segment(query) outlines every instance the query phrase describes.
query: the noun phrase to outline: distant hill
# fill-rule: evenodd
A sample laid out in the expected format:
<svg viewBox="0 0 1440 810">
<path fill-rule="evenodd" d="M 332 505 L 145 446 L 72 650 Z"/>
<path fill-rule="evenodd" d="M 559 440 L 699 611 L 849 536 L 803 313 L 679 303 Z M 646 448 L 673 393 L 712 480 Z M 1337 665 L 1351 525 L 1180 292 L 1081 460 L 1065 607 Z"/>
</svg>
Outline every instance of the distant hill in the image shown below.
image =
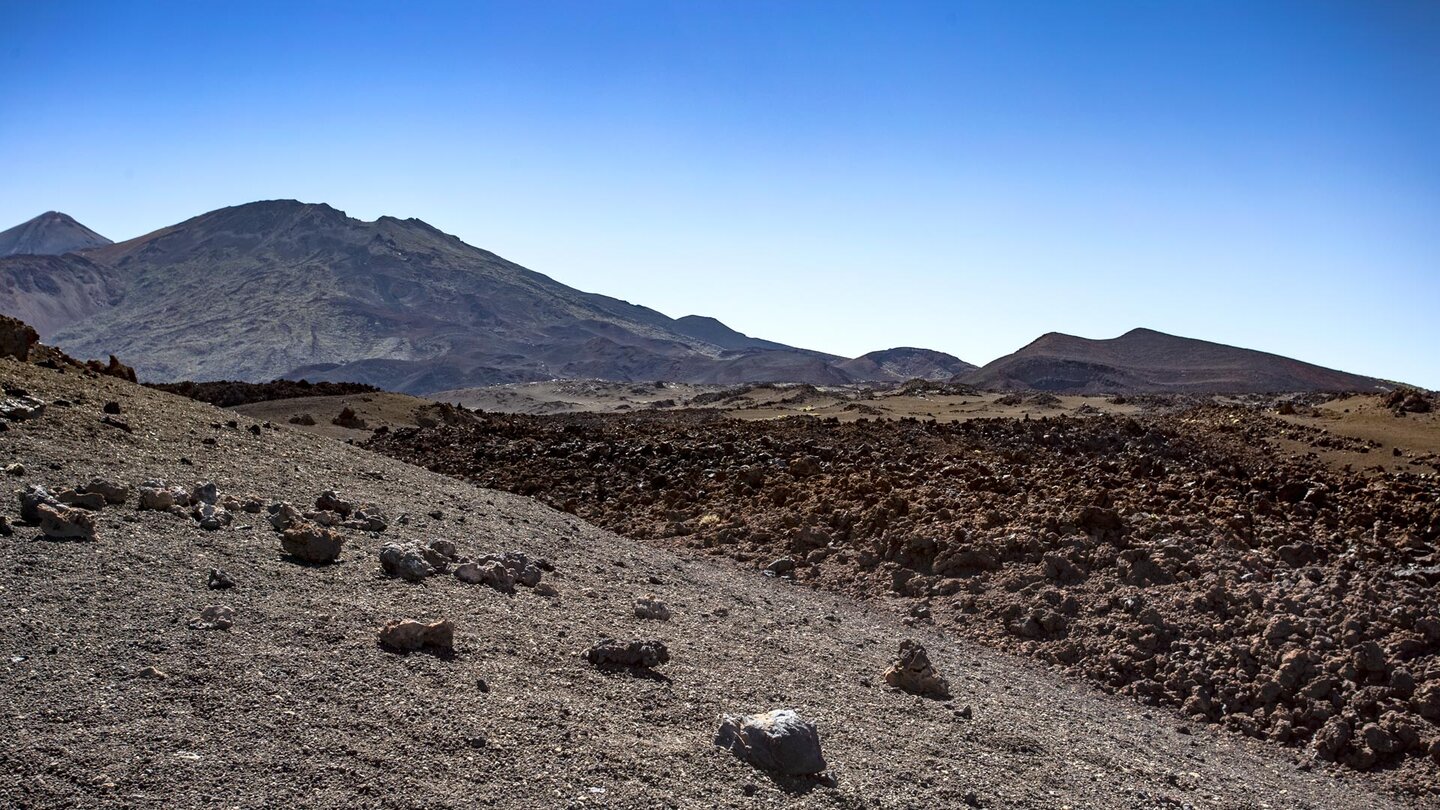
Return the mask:
<svg viewBox="0 0 1440 810">
<path fill-rule="evenodd" d="M 50 211 L 0 233 L 0 256 L 23 255 L 60 255 L 78 250 L 112 244 L 111 240 L 91 230 L 68 215 L 60 212 Z"/>
<path fill-rule="evenodd" d="M 42 261 L 32 257 L 0 258 L 0 308 L 36 324 L 45 339 L 83 356 L 118 355 L 148 381 L 213 380 L 265 381 L 280 378 L 357 382 L 412 393 L 513 382 L 580 378 L 711 383 L 798 382 L 829 384 L 901 379 L 882 363 L 850 365 L 846 358 L 749 337 L 708 316 L 672 318 L 649 308 L 571 288 L 413 219 L 356 220 L 327 205 L 284 200 L 252 203 L 214 211 L 137 238 Z"/>
<path fill-rule="evenodd" d="M 975 371 L 977 366 L 945 353 L 927 349 L 908 347 L 900 347 L 871 352 L 840 364 L 843 369 L 855 375 L 869 379 L 906 379 L 949 380 L 956 376 Z"/>
<path fill-rule="evenodd" d="M 1313 391 L 1379 390 L 1392 387 L 1387 381 L 1334 370 L 1277 355 L 1143 329 L 1135 329 L 1114 339 L 1096 340 L 1050 332 L 1016 352 L 996 360 L 960 378 L 961 382 L 992 389 L 1027 389 L 1071 393 L 1147 392 L 1246 393 Z"/>
</svg>

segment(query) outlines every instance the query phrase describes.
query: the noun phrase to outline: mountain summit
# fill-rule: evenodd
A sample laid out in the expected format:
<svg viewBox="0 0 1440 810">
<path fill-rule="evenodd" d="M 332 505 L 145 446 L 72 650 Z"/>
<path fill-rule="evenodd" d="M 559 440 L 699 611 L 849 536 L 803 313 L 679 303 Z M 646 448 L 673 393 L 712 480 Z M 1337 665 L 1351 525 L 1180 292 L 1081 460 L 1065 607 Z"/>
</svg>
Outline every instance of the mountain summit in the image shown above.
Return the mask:
<svg viewBox="0 0 1440 810">
<path fill-rule="evenodd" d="M 88 356 L 119 355 L 148 380 L 270 379 L 281 376 L 370 383 L 387 389 L 416 393 L 498 383 L 568 378 L 726 383 L 792 381 L 822 384 L 901 379 L 887 369 L 845 369 L 845 358 L 748 337 L 709 317 L 689 316 L 677 320 L 642 306 L 574 289 L 466 243 L 419 220 L 384 217 L 365 223 L 327 205 L 280 199 L 220 209 L 134 239 L 59 258 L 43 269 L 0 258 L 0 310 L 26 313 L 48 341 Z M 13 280 L 22 276 L 33 282 L 21 289 Z"/>
<path fill-rule="evenodd" d="M 1052 332 L 962 378 L 964 382 L 988 388 L 1017 388 L 1069 393 L 1148 392 L 1235 393 L 1255 392 L 1379 390 L 1392 386 L 1385 381 L 1330 369 L 1277 355 L 1138 328 L 1112 339 L 1090 339 Z"/>
<path fill-rule="evenodd" d="M 0 233 L 0 256 L 23 255 L 60 255 L 83 249 L 112 244 L 110 240 L 93 231 L 65 213 L 50 211 Z"/>
</svg>

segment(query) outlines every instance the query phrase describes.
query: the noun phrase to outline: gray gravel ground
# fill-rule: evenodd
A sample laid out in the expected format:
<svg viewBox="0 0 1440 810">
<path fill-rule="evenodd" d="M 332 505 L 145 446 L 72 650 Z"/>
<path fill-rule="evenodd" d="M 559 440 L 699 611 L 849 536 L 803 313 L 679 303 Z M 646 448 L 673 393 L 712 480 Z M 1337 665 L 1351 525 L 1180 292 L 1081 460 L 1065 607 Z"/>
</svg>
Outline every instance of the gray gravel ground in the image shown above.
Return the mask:
<svg viewBox="0 0 1440 810">
<path fill-rule="evenodd" d="M 1068 808 L 1382 808 L 1407 806 L 1358 775 L 1304 770 L 1289 753 L 1104 695 L 1030 663 L 907 626 L 885 604 L 860 605 L 703 558 L 659 550 L 603 531 L 523 498 L 485 490 L 286 427 L 249 432 L 254 422 L 234 414 L 115 380 L 4 362 L 0 380 L 52 403 L 43 417 L 0 432 L 0 465 L 21 462 L 27 470 L 7 483 L 65 487 L 101 475 L 133 485 L 155 476 L 186 484 L 213 479 L 224 494 L 309 506 L 324 488 L 384 507 L 393 520 L 383 536 L 351 531 L 339 564 L 301 566 L 280 555 L 277 536 L 260 515 L 239 514 L 228 529 L 206 533 L 187 517 L 135 510 L 135 500 L 101 511 L 96 542 L 50 541 L 25 524 L 0 544 L 0 804 L 9 807 L 665 807 Z M 382 577 L 375 554 L 385 540 L 453 539 L 467 555 L 514 549 L 553 560 L 556 599 L 523 589 L 511 596 L 443 574 L 416 584 Z M 711 745 L 719 714 L 791 707 L 819 724 L 830 771 L 826 779 L 768 778 Z M 879 676 L 905 637 L 921 639 L 956 695 L 950 703 L 916 698 L 884 688 Z M 593 669 L 578 654 L 601 636 L 660 638 L 673 659 L 652 678 Z M 458 625 L 454 656 L 391 653 L 376 647 L 375 630 L 391 618 L 451 619 Z M 235 608 L 230 630 L 192 630 L 186 623 L 212 603 Z M 668 623 L 634 618 L 632 601 L 647 592 L 661 596 L 676 613 Z M 101 405 L 117 400 L 133 434 L 100 423 Z M 212 566 L 229 571 L 237 587 L 212 592 L 205 583 Z M 8 497 L 3 512 L 18 523 L 18 505 Z"/>
</svg>

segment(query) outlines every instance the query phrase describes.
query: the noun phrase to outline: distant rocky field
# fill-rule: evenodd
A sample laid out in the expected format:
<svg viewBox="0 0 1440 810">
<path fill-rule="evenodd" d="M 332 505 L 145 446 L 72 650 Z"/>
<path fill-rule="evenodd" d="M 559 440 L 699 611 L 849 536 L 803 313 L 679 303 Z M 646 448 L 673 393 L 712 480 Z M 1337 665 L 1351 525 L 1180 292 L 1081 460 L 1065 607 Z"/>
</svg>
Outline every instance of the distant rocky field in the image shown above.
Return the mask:
<svg viewBox="0 0 1440 810">
<path fill-rule="evenodd" d="M 1029 402 L 1030 415 L 955 422 L 794 417 L 756 422 L 705 411 L 539 416 L 453 412 L 446 424 L 377 432 L 366 447 L 479 484 L 528 495 L 626 536 L 730 558 L 767 575 L 897 607 L 912 625 L 930 627 L 1064 668 L 1104 688 L 1177 711 L 1193 723 L 1215 725 L 1303 751 L 1309 762 L 1341 764 L 1435 801 L 1440 777 L 1440 627 L 1433 596 L 1440 577 L 1440 455 L 1325 429 L 1326 423 L 1352 429 L 1351 410 L 1404 427 L 1406 440 L 1435 448 L 1440 428 L 1423 393 L 1410 412 L 1401 397 L 1335 398 L 1150 400 L 1134 414 L 1050 411 Z"/>
</svg>

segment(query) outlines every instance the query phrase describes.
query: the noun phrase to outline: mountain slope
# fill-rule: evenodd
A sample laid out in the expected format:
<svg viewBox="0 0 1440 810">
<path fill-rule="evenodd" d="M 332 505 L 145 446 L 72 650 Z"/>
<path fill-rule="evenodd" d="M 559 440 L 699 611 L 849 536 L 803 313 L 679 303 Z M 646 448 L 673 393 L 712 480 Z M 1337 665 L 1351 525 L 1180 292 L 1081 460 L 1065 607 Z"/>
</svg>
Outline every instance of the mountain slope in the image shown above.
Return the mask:
<svg viewBox="0 0 1440 810">
<path fill-rule="evenodd" d="M 22 255 L 60 255 L 78 250 L 111 244 L 111 240 L 91 230 L 68 215 L 60 212 L 50 211 L 0 233 L 0 256 Z"/>
<path fill-rule="evenodd" d="M 33 325 L 45 341 L 50 342 L 57 331 L 113 306 L 120 300 L 122 286 L 109 268 L 75 254 L 65 256 L 20 254 L 0 258 L 0 311 Z"/>
<path fill-rule="evenodd" d="M 843 368 L 843 358 L 748 337 L 709 317 L 676 318 L 611 297 L 578 291 L 417 221 L 383 217 L 373 222 L 359 221 L 324 204 L 266 201 L 217 210 L 135 239 L 92 249 L 66 263 L 88 262 L 109 272 L 120 293 L 111 306 L 72 305 L 72 321 L 57 325 L 53 340 L 71 351 L 96 357 L 114 353 L 133 362 L 143 379 L 266 380 L 280 376 L 365 382 L 393 390 L 415 392 L 554 378 L 719 382 L 795 381 L 834 384 L 893 377 L 887 372 Z"/>
<path fill-rule="evenodd" d="M 1073 393 L 1141 392 L 1246 393 L 1314 391 L 1375 390 L 1391 387 L 1386 381 L 1329 369 L 1278 355 L 1166 334 L 1141 328 L 1112 339 L 1097 340 L 1056 333 L 1047 334 L 1016 352 L 998 359 L 960 380 L 983 388 L 1017 388 Z"/>
</svg>

